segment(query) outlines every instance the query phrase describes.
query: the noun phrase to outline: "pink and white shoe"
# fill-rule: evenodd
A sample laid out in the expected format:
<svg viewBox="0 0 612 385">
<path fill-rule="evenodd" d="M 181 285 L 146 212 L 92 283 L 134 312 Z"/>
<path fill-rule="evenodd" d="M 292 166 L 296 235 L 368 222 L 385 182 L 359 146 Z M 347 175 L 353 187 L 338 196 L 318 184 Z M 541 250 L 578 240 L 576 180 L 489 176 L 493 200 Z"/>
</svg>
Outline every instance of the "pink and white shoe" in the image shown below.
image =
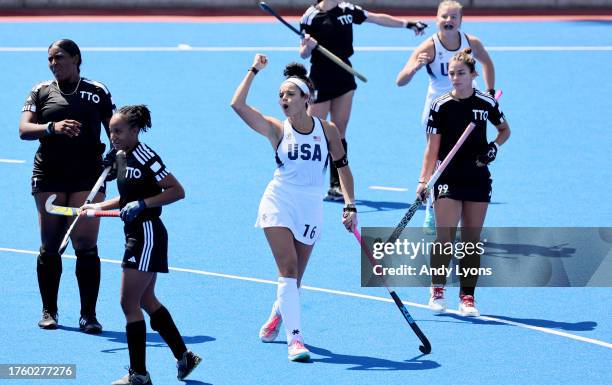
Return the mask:
<svg viewBox="0 0 612 385">
<path fill-rule="evenodd" d="M 446 301 L 444 297 L 444 293 L 445 289 L 444 286 L 439 285 L 435 285 L 430 288 L 430 297 L 428 305 L 429 305 L 430 309 L 436 312 L 442 312 L 446 311 L 447 306 Z"/>
<path fill-rule="evenodd" d="M 460 299 L 459 310 L 460 314 L 467 317 L 475 317 L 481 314 L 475 306 L 475 301 L 473 295 L 460 295 Z"/>
<path fill-rule="evenodd" d="M 302 341 L 296 338 L 289 344 L 288 349 L 288 360 L 296 362 L 305 362 L 309 361 L 310 357 L 310 353 L 308 349 L 304 345 Z"/>
<path fill-rule="evenodd" d="M 280 315 L 274 315 L 268 319 L 260 329 L 259 336 L 262 342 L 271 342 L 275 340 L 279 333 L 282 323 L 282 319 Z"/>
</svg>

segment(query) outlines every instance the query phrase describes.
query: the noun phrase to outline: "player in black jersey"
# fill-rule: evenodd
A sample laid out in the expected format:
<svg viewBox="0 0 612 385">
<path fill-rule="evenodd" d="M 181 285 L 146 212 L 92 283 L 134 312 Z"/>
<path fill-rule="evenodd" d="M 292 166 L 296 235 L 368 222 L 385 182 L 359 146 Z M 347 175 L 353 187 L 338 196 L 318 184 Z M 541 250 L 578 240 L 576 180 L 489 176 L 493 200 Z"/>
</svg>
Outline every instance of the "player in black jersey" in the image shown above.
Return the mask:
<svg viewBox="0 0 612 385">
<path fill-rule="evenodd" d="M 121 217 L 124 222 L 125 244 L 121 293 L 121 305 L 127 321 L 126 331 L 130 361 L 129 373 L 112 384 L 116 385 L 141 384 L 152 384 L 145 363 L 146 326 L 141 308 L 149 314 L 151 328 L 159 333 L 171 349 L 177 361 L 178 379 L 183 380 L 200 362 L 201 358 L 188 350 L 167 309 L 160 303 L 155 294 L 155 288 L 157 273 L 168 273 L 167 254 L 168 235 L 160 217 L 163 206 L 184 198 L 185 193 L 181 184 L 167 169 L 160 157 L 146 144 L 139 142 L 139 133 L 147 131 L 151 126 L 150 112 L 145 105 L 123 106 L 110 120 L 110 135 L 113 146 L 118 151 L 116 158 L 119 196 L 100 203 L 82 206 L 83 208 L 108 209 L 121 208 Z"/>
<path fill-rule="evenodd" d="M 63 237 L 72 220 L 47 214 L 45 210 L 45 201 L 52 194 L 57 194 L 56 203 L 69 206 L 79 206 L 83 203 L 102 171 L 102 154 L 105 148 L 100 139 L 102 124 L 108 135 L 108 124 L 115 108 L 108 89 L 101 83 L 80 76 L 81 54 L 76 43 L 66 38 L 52 43 L 48 50 L 49 67 L 55 79 L 38 83 L 30 92 L 23 107 L 19 127 L 20 138 L 26 140 L 39 140 L 40 144 L 35 156 L 32 180 L 32 191 L 38 211 L 41 237 L 41 245 L 37 263 L 37 275 L 43 306 L 43 316 L 38 325 L 44 329 L 57 329 L 57 299 L 62 267 L 61 257 L 58 251 Z M 97 249 L 97 240 L 99 225 L 98 218 L 80 221 L 70 236 L 77 256 L 76 271 L 80 294 L 81 308 L 80 328 L 88 333 L 99 333 L 103 330 L 96 318 L 96 305 L 100 281 L 100 261 Z M 104 185 L 93 200 L 100 201 L 104 196 Z"/>
<path fill-rule="evenodd" d="M 496 100 L 491 96 L 472 88 L 472 81 L 477 75 L 475 68 L 475 59 L 470 54 L 472 50 L 468 48 L 453 56 L 449 64 L 449 76 L 454 90 L 444 94 L 433 101 L 427 126 L 428 140 L 418 185 L 416 191 L 418 197 L 424 197 L 427 182 L 432 174 L 436 161 L 442 161 L 450 151 L 470 122 L 474 122 L 476 126 L 451 161 L 434 186 L 437 241 L 445 244 L 454 240 L 459 222 L 461 221 L 461 241 L 465 245 L 478 243 L 492 191 L 490 173 L 487 165 L 495 159 L 498 149 L 510 137 L 510 128 Z M 480 314 L 474 304 L 474 293 L 477 280 L 477 273 L 460 277 L 460 313 L 467 316 L 476 316 Z M 429 305 L 433 310 L 443 311 L 447 308 L 444 296 L 445 275 L 433 275 Z M 453 253 L 444 253 L 439 250 L 431 253 L 431 268 L 448 267 Z M 480 254 L 475 252 L 458 260 L 460 269 L 478 268 L 480 264 Z M 497 135 L 494 141 L 487 143 L 487 120 L 497 127 Z"/>
<path fill-rule="evenodd" d="M 337 0 L 322 0 L 309 7 L 302 17 L 301 22 L 301 30 L 305 32 L 305 38 L 301 41 L 300 54 L 302 58 L 310 57 L 311 67 L 309 76 L 315 85 L 315 101 L 310 108 L 311 114 L 322 119 L 327 119 L 328 114 L 340 131 L 342 142 L 346 152 L 347 146 L 345 136 L 352 106 L 353 93 L 357 86 L 353 75 L 347 72 L 319 52 L 314 49 L 317 44 L 321 44 L 350 66 L 349 58 L 353 53 L 353 24 L 361 24 L 365 21 L 388 27 L 412 29 L 416 35 L 422 35 L 426 25 L 420 22 L 409 22 L 386 14 L 367 12 L 359 6 Z M 342 200 L 342 197 L 337 170 L 332 164 L 330 170 L 330 188 L 325 200 Z"/>
</svg>

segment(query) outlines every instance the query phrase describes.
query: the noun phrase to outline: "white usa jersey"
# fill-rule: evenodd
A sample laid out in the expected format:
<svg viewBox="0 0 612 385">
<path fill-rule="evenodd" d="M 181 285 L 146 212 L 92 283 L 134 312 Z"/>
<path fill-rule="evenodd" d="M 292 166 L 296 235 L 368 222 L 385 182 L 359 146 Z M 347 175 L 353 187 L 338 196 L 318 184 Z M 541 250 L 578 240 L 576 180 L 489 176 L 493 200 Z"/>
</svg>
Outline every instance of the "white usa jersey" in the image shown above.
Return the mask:
<svg viewBox="0 0 612 385">
<path fill-rule="evenodd" d="M 287 118 L 283 123 L 283 136 L 277 147 L 276 154 L 276 159 L 278 167 L 275 172 L 273 180 L 283 185 L 289 186 L 293 185 L 302 188 L 307 188 L 312 187 L 312 192 L 321 192 L 324 184 L 324 176 L 328 160 L 328 149 L 326 137 L 320 120 L 313 117 L 313 128 L 311 132 L 307 134 L 300 133 L 294 129 Z"/>
<path fill-rule="evenodd" d="M 429 116 L 429 111 L 433 100 L 446 93 L 452 90 L 452 84 L 448 76 L 448 71 L 449 63 L 453 56 L 466 48 L 470 47 L 469 41 L 466 34 L 458 31 L 461 43 L 458 49 L 454 50 L 448 50 L 442 43 L 439 38 L 437 33 L 432 36 L 434 44 L 434 58 L 432 62 L 426 65 L 426 69 L 429 76 L 429 84 L 422 116 L 422 121 L 423 125 L 427 125 L 427 121 Z"/>
</svg>

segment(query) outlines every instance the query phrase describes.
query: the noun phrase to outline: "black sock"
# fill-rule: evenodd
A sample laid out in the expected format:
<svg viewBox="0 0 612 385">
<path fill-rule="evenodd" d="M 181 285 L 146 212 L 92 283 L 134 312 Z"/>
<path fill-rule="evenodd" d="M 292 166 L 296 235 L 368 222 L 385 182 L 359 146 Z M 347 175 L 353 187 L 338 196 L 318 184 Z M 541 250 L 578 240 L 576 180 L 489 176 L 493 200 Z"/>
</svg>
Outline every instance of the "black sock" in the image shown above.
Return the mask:
<svg viewBox="0 0 612 385">
<path fill-rule="evenodd" d="M 44 309 L 45 309 L 52 314 L 57 314 L 57 300 L 60 281 L 62 270 L 62 264 L 60 255 L 56 252 L 49 252 L 41 247 L 39 255 L 37 259 L 37 273 L 39 288 Z"/>
<path fill-rule="evenodd" d="M 162 305 L 161 307 L 150 315 L 150 324 L 153 330 L 156 330 L 172 350 L 173 354 L 177 360 L 180 360 L 187 349 L 181 336 L 176 326 L 175 325 L 171 316 L 167 309 Z"/>
<path fill-rule="evenodd" d="M 475 290 L 477 284 L 478 278 L 478 274 L 468 274 L 460 276 L 460 295 L 469 295 L 474 296 Z M 472 253 L 471 255 L 467 255 L 459 261 L 459 267 L 464 271 L 464 269 L 473 269 L 477 270 L 480 266 L 480 262 L 481 256 L 477 253 Z M 476 242 L 471 243 L 475 244 Z"/>
<path fill-rule="evenodd" d="M 81 316 L 87 316 L 95 315 L 96 306 L 100 283 L 100 262 L 97 247 L 92 247 L 94 248 L 74 251 L 77 257 L 75 270 L 79 288 L 81 304 Z"/>
<path fill-rule="evenodd" d="M 146 367 L 145 363 L 146 355 L 146 324 L 144 320 L 127 323 L 126 326 L 126 333 L 130 362 L 130 368 L 137 373 L 142 375 L 146 375 Z"/>
</svg>

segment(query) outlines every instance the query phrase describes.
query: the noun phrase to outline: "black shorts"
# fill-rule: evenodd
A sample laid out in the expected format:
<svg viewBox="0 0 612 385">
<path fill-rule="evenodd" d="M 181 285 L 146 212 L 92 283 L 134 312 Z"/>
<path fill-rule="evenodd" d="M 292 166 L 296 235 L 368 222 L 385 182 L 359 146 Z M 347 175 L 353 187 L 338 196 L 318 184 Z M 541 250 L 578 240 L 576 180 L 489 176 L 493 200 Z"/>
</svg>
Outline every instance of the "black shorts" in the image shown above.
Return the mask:
<svg viewBox="0 0 612 385">
<path fill-rule="evenodd" d="M 101 171 L 98 175 L 94 174 L 84 177 L 65 178 L 55 177 L 50 177 L 43 175 L 34 175 L 31 179 L 31 193 L 34 194 L 42 192 L 61 192 L 70 193 L 84 191 L 91 191 L 100 176 Z M 106 183 L 105 181 L 100 188 L 98 192 L 105 193 Z"/>
<path fill-rule="evenodd" d="M 166 229 L 160 218 L 155 218 L 148 220 L 138 220 L 134 222 L 125 224 L 124 230 L 126 241 L 122 267 L 134 269 L 141 271 L 151 272 L 168 273 L 167 253 L 168 237 Z"/>
<path fill-rule="evenodd" d="M 434 195 L 436 200 L 442 198 L 447 198 L 460 201 L 487 202 L 490 202 L 492 190 L 492 180 L 489 178 L 476 181 L 472 180 L 468 182 L 462 181 L 446 181 L 444 180 L 436 182 L 434 189 Z"/>
<path fill-rule="evenodd" d="M 311 72 L 310 76 L 314 84 L 315 88 L 314 103 L 320 103 L 334 99 L 343 95 L 353 90 L 357 89 L 357 85 L 354 76 L 332 63 L 334 67 L 328 68 L 311 68 Z"/>
</svg>

